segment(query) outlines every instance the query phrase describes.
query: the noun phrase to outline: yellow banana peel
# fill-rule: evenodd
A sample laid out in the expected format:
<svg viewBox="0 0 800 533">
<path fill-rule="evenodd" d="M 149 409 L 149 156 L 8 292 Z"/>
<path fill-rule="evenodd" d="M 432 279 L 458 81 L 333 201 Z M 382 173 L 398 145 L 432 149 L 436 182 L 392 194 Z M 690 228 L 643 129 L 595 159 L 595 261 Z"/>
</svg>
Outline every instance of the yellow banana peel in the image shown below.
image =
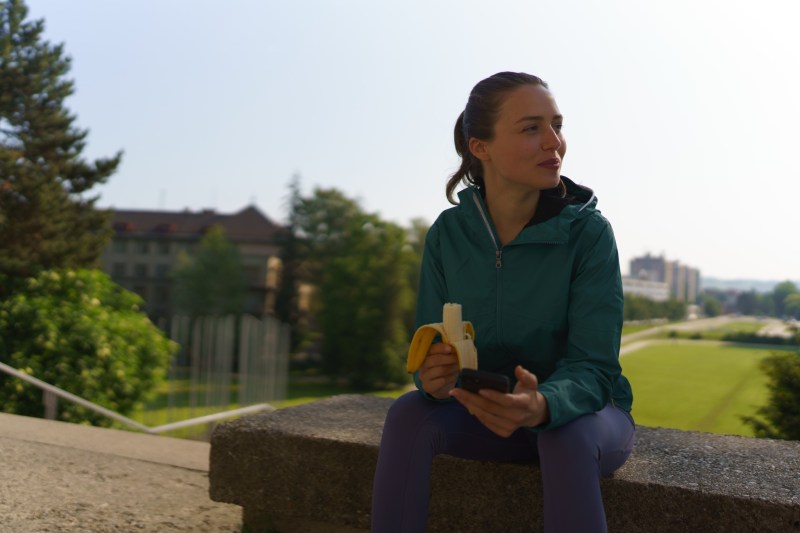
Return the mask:
<svg viewBox="0 0 800 533">
<path fill-rule="evenodd" d="M 477 351 L 474 344 L 475 332 L 471 322 L 462 320 L 461 304 L 445 303 L 443 309 L 443 322 L 424 325 L 419 327 L 415 333 L 409 349 L 407 363 L 407 371 L 412 374 L 421 366 L 436 335 L 440 335 L 443 342 L 452 346 L 458 357 L 460 368 L 477 368 Z"/>
</svg>

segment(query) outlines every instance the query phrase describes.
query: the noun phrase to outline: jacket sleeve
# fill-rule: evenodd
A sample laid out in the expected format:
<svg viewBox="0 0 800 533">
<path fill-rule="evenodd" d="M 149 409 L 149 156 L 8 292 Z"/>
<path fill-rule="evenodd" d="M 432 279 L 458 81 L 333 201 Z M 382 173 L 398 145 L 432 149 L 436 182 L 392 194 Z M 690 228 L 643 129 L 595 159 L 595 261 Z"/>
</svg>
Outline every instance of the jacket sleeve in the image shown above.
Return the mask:
<svg viewBox="0 0 800 533">
<path fill-rule="evenodd" d="M 423 254 L 416 310 L 415 329 L 425 324 L 441 322 L 443 305 L 446 301 L 447 295 L 447 290 L 441 257 L 438 226 L 434 223 L 427 233 Z M 426 393 L 422 388 L 418 370 L 413 375 L 414 382 L 419 390 L 425 397 L 434 401 L 451 401 L 452 399 L 439 400 Z"/>
<path fill-rule="evenodd" d="M 612 229 L 603 218 L 604 224 L 595 240 L 578 256 L 573 271 L 569 293 L 567 346 L 566 355 L 557 362 L 555 371 L 538 389 L 547 399 L 550 416 L 548 424 L 532 428 L 534 431 L 551 429 L 565 424 L 580 416 L 601 410 L 611 399 L 613 384 L 621 373 L 618 357 L 623 315 L 623 298 L 618 253 Z"/>
</svg>

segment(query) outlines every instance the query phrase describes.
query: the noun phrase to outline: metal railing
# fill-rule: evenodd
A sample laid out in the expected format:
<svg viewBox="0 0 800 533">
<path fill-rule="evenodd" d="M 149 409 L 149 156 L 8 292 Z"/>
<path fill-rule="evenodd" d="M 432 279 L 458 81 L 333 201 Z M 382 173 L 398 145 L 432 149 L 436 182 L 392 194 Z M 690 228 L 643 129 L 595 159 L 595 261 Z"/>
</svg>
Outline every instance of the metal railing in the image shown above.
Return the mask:
<svg viewBox="0 0 800 533">
<path fill-rule="evenodd" d="M 43 391 L 45 410 L 45 419 L 56 419 L 58 398 L 70 401 L 126 425 L 149 434 L 159 434 L 165 432 L 184 428 L 200 424 L 206 424 L 237 416 L 266 411 L 275 411 L 274 407 L 267 403 L 261 403 L 241 408 L 203 416 L 153 427 L 148 426 L 54 386 L 0 362 L 0 371 L 24 381 L 35 386 Z"/>
</svg>

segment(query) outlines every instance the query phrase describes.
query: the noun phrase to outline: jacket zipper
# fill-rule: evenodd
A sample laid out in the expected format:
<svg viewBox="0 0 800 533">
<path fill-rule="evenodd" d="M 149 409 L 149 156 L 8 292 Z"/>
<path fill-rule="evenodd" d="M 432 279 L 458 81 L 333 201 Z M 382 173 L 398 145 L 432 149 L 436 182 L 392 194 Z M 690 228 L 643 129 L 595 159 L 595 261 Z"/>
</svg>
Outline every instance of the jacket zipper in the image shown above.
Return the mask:
<svg viewBox="0 0 800 533">
<path fill-rule="evenodd" d="M 473 200 L 483 220 L 483 221 L 495 248 L 495 265 L 497 269 L 502 268 L 502 252 L 501 248 L 498 244 L 493 232 L 492 231 L 491 226 L 478 198 L 476 193 L 473 193 Z"/>
</svg>

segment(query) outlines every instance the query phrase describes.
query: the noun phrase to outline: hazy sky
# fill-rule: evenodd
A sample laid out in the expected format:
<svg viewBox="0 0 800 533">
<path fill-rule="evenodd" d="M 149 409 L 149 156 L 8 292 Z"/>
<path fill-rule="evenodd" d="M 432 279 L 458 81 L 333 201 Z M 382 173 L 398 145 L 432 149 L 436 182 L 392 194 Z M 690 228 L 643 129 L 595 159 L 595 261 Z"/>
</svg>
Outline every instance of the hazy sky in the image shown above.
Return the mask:
<svg viewBox="0 0 800 533">
<path fill-rule="evenodd" d="M 105 207 L 172 210 L 212 208 L 229 214 L 253 203 L 276 222 L 285 221 L 287 186 L 293 174 L 300 174 L 304 191 L 334 187 L 359 200 L 363 208 L 404 225 L 417 216 L 432 222 L 448 205 L 443 185 L 459 163 L 452 146 L 452 127 L 474 83 L 500 70 L 526 71 L 547 79 L 563 113 L 568 148 L 562 173 L 595 190 L 601 210 L 614 226 L 624 274 L 630 258 L 649 251 L 700 269 L 704 276 L 728 278 L 800 279 L 800 177 L 797 146 L 800 142 L 800 4 L 791 0 L 646 2 L 639 0 L 570 1 L 368 0 L 215 1 L 195 0 L 27 0 L 32 18 L 45 18 L 47 40 L 64 43 L 78 91 L 66 104 L 78 117 L 78 127 L 90 129 L 86 157 L 109 156 L 124 149 L 122 168 L 98 192 Z"/>
</svg>

